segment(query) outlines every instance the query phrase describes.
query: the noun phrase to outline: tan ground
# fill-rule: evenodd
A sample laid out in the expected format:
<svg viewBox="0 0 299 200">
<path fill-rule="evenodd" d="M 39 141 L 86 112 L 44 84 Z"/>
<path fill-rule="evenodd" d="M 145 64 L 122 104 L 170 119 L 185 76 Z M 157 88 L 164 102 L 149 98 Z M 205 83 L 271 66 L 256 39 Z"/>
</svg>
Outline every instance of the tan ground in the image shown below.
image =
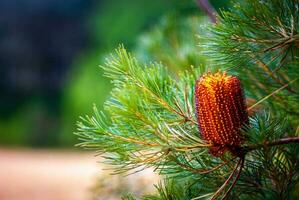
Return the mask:
<svg viewBox="0 0 299 200">
<path fill-rule="evenodd" d="M 120 194 L 128 190 L 138 195 L 144 192 L 151 192 L 153 188 L 152 184 L 157 182 L 157 177 L 149 170 L 128 177 L 110 176 L 108 171 L 101 170 L 104 167 L 96 162 L 99 158 L 95 158 L 92 153 L 86 153 L 65 151 L 47 150 L 34 150 L 20 149 L 16 150 L 10 149 L 0 149 L 0 200 L 86 200 L 90 199 L 109 200 L 120 199 Z"/>
</svg>

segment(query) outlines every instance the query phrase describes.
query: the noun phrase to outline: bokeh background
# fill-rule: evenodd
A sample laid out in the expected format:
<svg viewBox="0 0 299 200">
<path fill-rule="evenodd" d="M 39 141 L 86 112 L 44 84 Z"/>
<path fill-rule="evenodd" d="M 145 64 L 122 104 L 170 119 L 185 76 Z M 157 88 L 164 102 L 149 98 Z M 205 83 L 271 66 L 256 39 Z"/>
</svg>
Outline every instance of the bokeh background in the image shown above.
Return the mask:
<svg viewBox="0 0 299 200">
<path fill-rule="evenodd" d="M 118 199 L 117 193 L 121 193 L 125 189 L 138 192 L 131 183 L 149 185 L 156 181 L 156 177 L 149 172 L 132 180 L 112 177 L 106 177 L 107 172 L 103 173 L 91 153 L 83 153 L 74 145 L 79 142 L 73 133 L 76 129 L 76 121 L 80 115 L 90 114 L 94 103 L 100 108 L 108 97 L 110 88 L 109 80 L 103 77 L 99 65 L 103 63 L 104 57 L 120 44 L 132 51 L 142 60 L 146 61 L 150 58 L 147 54 L 151 49 L 146 47 L 148 38 L 156 37 L 155 32 L 156 26 L 171 21 L 172 25 L 158 35 L 161 41 L 168 40 L 167 35 L 162 33 L 175 29 L 182 16 L 195 15 L 204 17 L 205 13 L 200 10 L 195 1 L 188 0 L 52 0 L 0 0 L 0 7 L 0 155 L 0 199 L 42 199 L 47 199 Z M 210 1 L 217 10 L 228 6 L 229 2 L 225 0 Z M 102 188 L 107 189 L 110 196 L 103 196 Z"/>
</svg>

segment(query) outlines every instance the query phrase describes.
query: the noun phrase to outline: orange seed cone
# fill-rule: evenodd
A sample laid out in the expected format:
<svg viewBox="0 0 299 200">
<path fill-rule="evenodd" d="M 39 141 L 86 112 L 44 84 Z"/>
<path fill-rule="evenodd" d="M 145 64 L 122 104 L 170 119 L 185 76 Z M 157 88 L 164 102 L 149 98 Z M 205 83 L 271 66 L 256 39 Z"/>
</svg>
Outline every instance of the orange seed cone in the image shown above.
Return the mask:
<svg viewBox="0 0 299 200">
<path fill-rule="evenodd" d="M 210 149 L 210 153 L 215 156 L 220 156 L 227 150 L 233 154 L 238 156 L 238 151 L 241 144 L 243 143 L 244 139 L 240 132 L 240 129 L 243 124 L 248 124 L 248 117 L 244 95 L 239 79 L 233 76 L 230 76 L 225 73 L 219 72 L 214 74 L 210 73 L 202 76 L 196 83 L 195 94 L 196 109 L 199 128 L 203 139 L 212 144 Z"/>
</svg>

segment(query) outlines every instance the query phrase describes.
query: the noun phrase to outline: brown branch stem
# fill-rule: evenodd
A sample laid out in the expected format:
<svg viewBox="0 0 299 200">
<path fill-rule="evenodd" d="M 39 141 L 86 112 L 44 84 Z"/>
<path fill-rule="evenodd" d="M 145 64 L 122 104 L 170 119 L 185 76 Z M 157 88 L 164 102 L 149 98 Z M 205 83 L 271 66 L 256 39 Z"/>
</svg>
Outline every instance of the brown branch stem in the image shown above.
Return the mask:
<svg viewBox="0 0 299 200">
<path fill-rule="evenodd" d="M 213 195 L 210 199 L 213 200 L 215 200 L 221 193 L 229 183 L 230 181 L 233 177 L 236 172 L 241 164 L 243 163 L 243 158 L 240 158 L 240 159 L 235 166 L 234 170 L 233 171 L 223 184 Z"/>
<path fill-rule="evenodd" d="M 208 0 L 196 0 L 197 4 L 199 7 L 201 9 L 207 14 L 213 23 L 216 23 L 216 12 L 214 8 L 209 2 Z"/>
<path fill-rule="evenodd" d="M 271 142 L 267 141 L 263 142 L 265 143 L 260 144 L 252 145 L 245 147 L 247 152 L 250 151 L 258 149 L 265 147 L 268 147 L 280 145 L 292 143 L 299 143 L 299 137 L 285 137 L 287 138 L 282 138 Z"/>
<path fill-rule="evenodd" d="M 240 176 L 241 173 L 244 166 L 244 160 L 246 159 L 242 158 L 241 159 L 241 163 L 238 165 L 240 166 L 236 176 L 234 180 L 233 181 L 233 182 L 229 188 L 225 193 L 222 198 L 222 200 L 226 200 L 229 194 L 235 185 Z"/>
</svg>

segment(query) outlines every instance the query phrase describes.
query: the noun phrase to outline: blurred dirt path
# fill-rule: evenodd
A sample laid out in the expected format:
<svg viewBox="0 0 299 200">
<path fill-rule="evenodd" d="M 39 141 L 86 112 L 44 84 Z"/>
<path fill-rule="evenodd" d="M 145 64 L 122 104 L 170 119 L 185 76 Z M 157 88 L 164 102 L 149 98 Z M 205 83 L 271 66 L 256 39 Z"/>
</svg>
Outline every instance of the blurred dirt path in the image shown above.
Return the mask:
<svg viewBox="0 0 299 200">
<path fill-rule="evenodd" d="M 119 199 L 119 193 L 129 190 L 138 195 L 142 192 L 150 192 L 152 189 L 152 184 L 157 181 L 157 177 L 153 175 L 149 170 L 137 175 L 129 176 L 129 178 L 115 177 L 111 177 L 107 171 L 103 171 L 101 166 L 96 161 L 100 158 L 95 158 L 92 153 L 87 153 L 64 151 L 51 150 L 5 149 L 0 149 L 0 200 L 86 200 L 90 199 L 109 200 Z"/>
</svg>

